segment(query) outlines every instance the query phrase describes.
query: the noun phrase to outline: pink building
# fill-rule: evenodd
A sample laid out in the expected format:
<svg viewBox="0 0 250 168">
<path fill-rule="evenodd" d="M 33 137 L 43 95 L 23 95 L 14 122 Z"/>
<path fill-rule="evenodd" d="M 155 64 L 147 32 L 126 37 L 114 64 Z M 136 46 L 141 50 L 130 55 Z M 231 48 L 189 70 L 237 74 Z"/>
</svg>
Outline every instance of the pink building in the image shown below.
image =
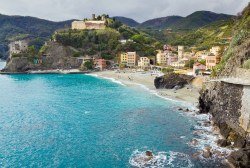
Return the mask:
<svg viewBox="0 0 250 168">
<path fill-rule="evenodd" d="M 99 59 L 95 60 L 95 62 L 96 68 L 100 68 L 100 70 L 104 70 L 107 66 L 106 61 L 105 59 Z"/>
<path fill-rule="evenodd" d="M 206 66 L 198 62 L 196 62 L 193 66 L 193 75 L 196 76 L 200 74 L 200 72 L 205 71 L 206 70 Z"/>
<path fill-rule="evenodd" d="M 167 65 L 171 65 L 173 62 L 177 62 L 178 61 L 178 57 L 174 55 L 168 55 L 167 61 Z"/>
</svg>

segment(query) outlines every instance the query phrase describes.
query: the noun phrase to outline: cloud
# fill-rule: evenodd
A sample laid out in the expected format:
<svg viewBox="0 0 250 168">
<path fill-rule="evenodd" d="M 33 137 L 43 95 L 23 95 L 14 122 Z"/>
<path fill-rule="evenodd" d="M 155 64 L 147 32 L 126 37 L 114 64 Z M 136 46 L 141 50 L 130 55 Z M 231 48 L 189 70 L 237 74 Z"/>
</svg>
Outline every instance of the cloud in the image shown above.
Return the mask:
<svg viewBox="0 0 250 168">
<path fill-rule="evenodd" d="M 92 13 L 101 14 L 105 13 L 111 16 L 122 16 L 129 17 L 141 22 L 153 18 L 166 16 L 173 15 L 178 15 L 185 16 L 195 11 L 200 10 L 207 10 L 219 13 L 236 14 L 242 10 L 247 4 L 249 0 L 39 0 L 10 0 L 8 1 L 4 0 L 0 0 L 0 13 L 5 14 L 14 15 L 18 15 L 33 16 L 57 21 L 71 19 L 80 19 L 90 17 Z"/>
</svg>

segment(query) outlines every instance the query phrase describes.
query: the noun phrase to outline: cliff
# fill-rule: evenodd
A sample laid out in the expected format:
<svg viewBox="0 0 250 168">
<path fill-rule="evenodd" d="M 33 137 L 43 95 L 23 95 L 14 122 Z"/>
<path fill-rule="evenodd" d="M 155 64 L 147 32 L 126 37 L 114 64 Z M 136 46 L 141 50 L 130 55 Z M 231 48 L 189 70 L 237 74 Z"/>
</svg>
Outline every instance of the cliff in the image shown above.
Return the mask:
<svg viewBox="0 0 250 168">
<path fill-rule="evenodd" d="M 73 47 L 64 46 L 58 43 L 54 42 L 50 42 L 45 48 L 46 48 L 43 54 L 39 56 L 34 57 L 34 56 L 27 53 L 21 54 L 8 60 L 6 67 L 1 71 L 8 72 L 26 72 L 30 70 L 38 70 L 59 69 L 76 69 L 80 68 L 81 64 L 78 60 L 74 55 L 76 51 Z M 37 64 L 36 61 L 40 61 Z"/>
<path fill-rule="evenodd" d="M 233 79 L 229 81 L 225 81 L 209 82 L 204 85 L 199 101 L 200 113 L 212 113 L 214 124 L 220 128 L 220 131 L 227 145 L 231 147 L 239 149 L 233 152 L 227 159 L 235 167 L 250 167 L 250 110 L 249 106 L 250 102 L 250 84 L 246 83 L 234 82 Z M 240 81 L 250 81 L 250 70 L 246 69 L 242 69 L 244 63 L 246 63 L 250 58 L 250 40 L 249 36 L 250 24 L 250 5 L 248 5 L 235 23 L 234 34 L 230 46 L 224 54 L 222 61 L 216 68 L 213 73 L 219 76 L 231 76 L 235 77 Z"/>
</svg>

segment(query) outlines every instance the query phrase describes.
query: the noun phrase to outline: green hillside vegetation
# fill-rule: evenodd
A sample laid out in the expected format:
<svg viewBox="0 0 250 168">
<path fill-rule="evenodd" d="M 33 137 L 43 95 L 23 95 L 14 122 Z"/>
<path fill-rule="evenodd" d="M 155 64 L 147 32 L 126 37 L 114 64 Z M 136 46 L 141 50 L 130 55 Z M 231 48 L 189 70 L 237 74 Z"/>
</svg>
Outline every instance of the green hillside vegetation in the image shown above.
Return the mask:
<svg viewBox="0 0 250 168">
<path fill-rule="evenodd" d="M 105 59 L 114 59 L 117 55 L 117 54 L 121 52 L 134 51 L 138 52 L 142 56 L 150 56 L 155 55 L 155 47 L 162 48 L 162 44 L 157 41 L 156 39 L 152 38 L 147 34 L 122 24 L 118 21 L 114 19 L 108 19 L 107 28 L 103 30 L 70 30 L 72 29 L 57 32 L 54 37 L 58 42 L 64 45 L 71 46 L 79 50 L 78 56 L 82 55 L 87 55 L 100 56 Z M 125 43 L 127 44 L 122 44 L 118 41 L 121 39 L 130 39 L 134 41 Z"/>
<path fill-rule="evenodd" d="M 233 17 L 230 15 L 222 14 L 218 14 L 213 12 L 207 11 L 197 11 L 186 17 L 179 20 L 173 25 L 172 24 L 171 28 L 176 30 L 179 29 L 186 30 L 186 29 L 190 30 L 199 28 L 207 25 L 214 22 L 218 21 L 231 19 Z"/>
<path fill-rule="evenodd" d="M 220 14 L 215 13 L 208 11 L 199 11 L 192 13 L 192 14 L 185 17 L 177 16 L 170 16 L 159 18 L 152 19 L 142 23 L 139 26 L 138 24 L 138 28 L 145 29 L 158 29 L 156 30 L 163 29 L 171 29 L 175 31 L 186 30 L 192 30 L 197 29 L 210 24 L 214 22 L 231 19 L 233 17 L 232 15 Z"/>
<path fill-rule="evenodd" d="M 49 21 L 33 17 L 13 16 L 1 15 L 0 13 L 0 55 L 4 56 L 6 57 L 8 49 L 8 46 L 9 42 L 16 40 L 25 39 L 27 38 L 31 40 L 30 43 L 31 45 L 35 45 L 37 49 L 41 47 L 44 43 L 45 41 L 49 39 L 54 32 L 56 30 L 61 28 L 68 27 L 70 26 L 72 21 L 56 22 Z"/>
<path fill-rule="evenodd" d="M 151 29 L 158 29 L 171 28 L 175 23 L 181 19 L 183 18 L 179 16 L 169 16 L 167 17 L 163 17 L 149 20 L 144 22 L 139 25 L 138 24 L 138 28 L 144 29 L 142 28 Z"/>
<path fill-rule="evenodd" d="M 192 47 L 193 46 L 197 47 L 197 50 L 206 50 L 212 47 L 212 46 L 219 45 L 219 46 L 224 45 L 228 45 L 229 41 L 229 39 L 232 35 L 232 28 L 234 23 L 232 19 L 231 20 L 225 21 L 218 21 L 211 24 L 207 26 L 202 27 L 197 30 L 186 32 L 178 32 L 173 34 L 173 33 L 168 34 L 166 31 L 166 35 L 167 39 L 170 34 L 170 39 L 168 39 L 168 42 L 173 45 L 181 45 L 188 46 Z"/>
<path fill-rule="evenodd" d="M 144 30 L 144 32 L 149 34 L 163 43 L 166 43 L 175 46 L 179 45 L 183 45 L 189 47 L 196 47 L 198 51 L 199 50 L 206 50 L 216 45 L 223 46 L 228 45 L 231 37 L 232 37 L 232 30 L 234 23 L 234 19 L 230 19 L 225 21 L 223 20 L 214 22 L 208 25 L 202 27 L 198 29 L 190 30 L 179 30 L 171 31 L 167 29 L 160 31 L 162 30 L 154 30 L 152 29 Z"/>
<path fill-rule="evenodd" d="M 222 60 L 213 70 L 213 75 L 215 76 L 221 73 L 224 69 L 226 65 L 231 66 L 230 64 L 235 64 L 236 61 L 232 59 L 234 59 L 240 58 L 239 55 L 242 56 L 240 63 L 243 68 L 249 69 L 250 65 L 250 59 L 249 54 L 243 54 L 244 56 L 241 54 L 248 51 L 243 51 L 244 50 L 249 50 L 249 46 L 250 42 L 249 43 L 250 33 L 250 2 L 247 7 L 243 10 L 242 14 L 238 16 L 238 17 L 234 24 L 233 29 L 234 30 L 232 40 L 228 48 L 224 54 L 222 58 Z M 240 49 L 241 51 L 236 51 L 239 50 L 238 46 L 239 47 L 244 47 Z M 241 44 L 246 43 L 243 45 Z M 237 55 L 234 54 L 239 54 Z"/>
<path fill-rule="evenodd" d="M 112 17 L 119 21 L 123 24 L 131 27 L 135 27 L 139 25 L 139 23 L 133 19 L 125 17 L 119 16 L 114 16 L 116 17 Z"/>
</svg>

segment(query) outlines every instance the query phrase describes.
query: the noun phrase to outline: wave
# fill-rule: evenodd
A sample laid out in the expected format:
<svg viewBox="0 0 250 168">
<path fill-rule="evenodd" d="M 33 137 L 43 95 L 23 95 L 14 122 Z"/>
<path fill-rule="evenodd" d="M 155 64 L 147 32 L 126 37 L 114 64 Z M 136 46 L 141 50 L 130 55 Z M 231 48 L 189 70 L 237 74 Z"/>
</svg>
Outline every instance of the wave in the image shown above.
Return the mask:
<svg viewBox="0 0 250 168">
<path fill-rule="evenodd" d="M 198 109 L 193 105 L 184 101 L 180 100 L 177 100 L 173 98 L 169 98 L 161 95 L 160 93 L 155 90 L 151 89 L 146 86 L 145 85 L 133 82 L 130 81 L 131 84 L 136 85 L 140 87 L 150 93 L 156 96 L 169 101 L 176 102 L 181 106 L 186 107 L 193 111 L 188 113 L 183 113 L 183 115 L 188 116 L 195 119 L 194 120 L 198 123 L 194 127 L 194 131 L 198 131 L 199 132 L 196 136 L 194 132 L 194 134 L 195 135 L 194 139 L 198 140 L 198 145 L 193 145 L 189 143 L 188 145 L 194 148 L 201 150 L 209 146 L 214 151 L 218 151 L 222 153 L 223 155 L 227 155 L 232 152 L 232 150 L 227 148 L 219 147 L 217 144 L 217 140 L 221 138 L 222 138 L 220 134 L 214 134 L 213 130 L 213 126 L 211 124 L 208 126 L 204 126 L 204 123 L 207 123 L 211 121 L 211 117 L 213 117 L 209 114 L 197 114 Z M 89 75 L 106 79 L 110 80 L 115 83 L 119 84 L 123 86 L 127 86 L 120 81 L 119 81 L 113 78 L 109 78 L 96 75 L 97 74 L 89 74 Z M 163 153 L 158 153 L 159 157 L 163 160 L 162 154 Z M 174 153 L 171 154 L 174 156 Z M 137 151 L 137 152 L 141 153 L 138 151 Z"/>
<path fill-rule="evenodd" d="M 100 76 L 96 74 L 86 74 L 86 75 L 100 78 L 106 79 L 112 81 L 114 83 L 116 83 L 123 86 L 127 86 L 125 84 L 120 81 L 110 77 L 106 77 Z"/>
<path fill-rule="evenodd" d="M 135 150 L 132 154 L 129 160 L 130 165 L 135 167 L 142 168 L 146 167 L 149 168 L 153 168 L 176 167 L 189 168 L 193 167 L 193 164 L 188 155 L 183 153 L 171 151 L 167 152 L 156 152 L 150 160 L 148 156 L 146 156 L 146 151 L 143 151 Z"/>
</svg>

